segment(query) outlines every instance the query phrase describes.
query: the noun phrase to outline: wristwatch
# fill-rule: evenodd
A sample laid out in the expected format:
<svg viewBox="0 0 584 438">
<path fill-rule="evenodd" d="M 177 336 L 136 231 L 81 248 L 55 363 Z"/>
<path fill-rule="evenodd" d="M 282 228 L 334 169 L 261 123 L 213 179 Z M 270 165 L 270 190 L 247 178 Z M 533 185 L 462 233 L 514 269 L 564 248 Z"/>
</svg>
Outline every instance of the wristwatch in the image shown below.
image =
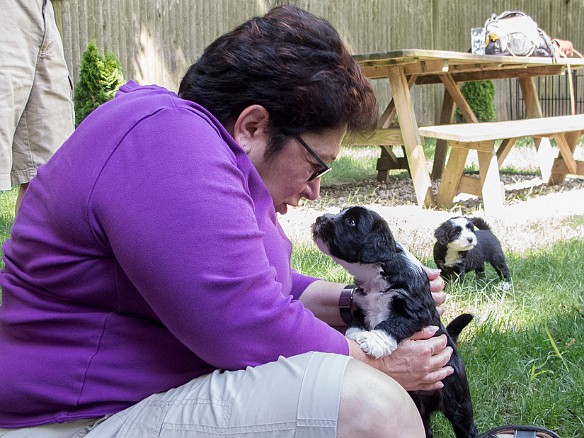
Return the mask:
<svg viewBox="0 0 584 438">
<path fill-rule="evenodd" d="M 351 324 L 353 319 L 351 310 L 352 306 L 353 298 L 353 293 L 355 289 L 355 285 L 346 285 L 343 289 L 340 294 L 339 301 L 339 309 L 341 317 L 346 324 L 349 325 Z"/>
</svg>

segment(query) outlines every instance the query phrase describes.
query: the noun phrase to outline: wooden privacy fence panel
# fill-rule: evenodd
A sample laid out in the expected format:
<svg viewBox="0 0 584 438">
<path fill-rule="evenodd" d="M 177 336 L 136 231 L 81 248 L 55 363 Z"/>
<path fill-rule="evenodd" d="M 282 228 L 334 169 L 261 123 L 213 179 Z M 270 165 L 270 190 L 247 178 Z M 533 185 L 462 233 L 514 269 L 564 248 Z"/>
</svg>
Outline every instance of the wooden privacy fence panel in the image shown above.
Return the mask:
<svg viewBox="0 0 584 438">
<path fill-rule="evenodd" d="M 211 41 L 253 16 L 262 15 L 275 5 L 287 3 L 295 4 L 329 20 L 337 29 L 353 53 L 366 53 L 407 48 L 434 49 L 464 51 L 469 49 L 470 27 L 482 26 L 491 13 L 499 13 L 505 10 L 521 10 L 533 16 L 540 26 L 553 36 L 573 40 L 577 48 L 584 49 L 584 33 L 580 24 L 584 19 L 584 0 L 330 0 L 299 0 L 295 1 L 269 0 L 53 0 L 57 21 L 63 40 L 67 62 L 74 81 L 78 81 L 81 58 L 89 40 L 95 40 L 100 50 L 113 52 L 120 61 L 126 78 L 142 83 L 155 83 L 176 91 L 183 75 Z M 441 105 L 441 92 L 436 86 L 426 86 L 414 92 L 416 110 L 422 123 L 432 123 L 439 112 Z M 384 107 L 391 96 L 386 83 L 374 80 L 374 86 L 380 99 L 380 106 Z M 501 102 L 506 99 L 496 97 L 499 118 L 506 118 L 509 111 Z M 497 96 L 509 92 L 508 84 L 497 84 Z"/>
</svg>

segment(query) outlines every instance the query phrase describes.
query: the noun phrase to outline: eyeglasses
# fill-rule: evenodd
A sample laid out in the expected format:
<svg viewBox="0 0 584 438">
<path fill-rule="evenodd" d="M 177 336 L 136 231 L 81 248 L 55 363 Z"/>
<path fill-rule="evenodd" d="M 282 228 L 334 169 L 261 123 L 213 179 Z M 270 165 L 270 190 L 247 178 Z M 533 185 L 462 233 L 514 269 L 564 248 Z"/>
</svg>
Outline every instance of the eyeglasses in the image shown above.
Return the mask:
<svg viewBox="0 0 584 438">
<path fill-rule="evenodd" d="M 312 156 L 318 163 L 319 167 L 315 169 L 311 175 L 308 180 L 309 182 L 317 178 L 321 177 L 325 174 L 332 170 L 308 145 L 299 135 L 292 135 Z"/>
</svg>

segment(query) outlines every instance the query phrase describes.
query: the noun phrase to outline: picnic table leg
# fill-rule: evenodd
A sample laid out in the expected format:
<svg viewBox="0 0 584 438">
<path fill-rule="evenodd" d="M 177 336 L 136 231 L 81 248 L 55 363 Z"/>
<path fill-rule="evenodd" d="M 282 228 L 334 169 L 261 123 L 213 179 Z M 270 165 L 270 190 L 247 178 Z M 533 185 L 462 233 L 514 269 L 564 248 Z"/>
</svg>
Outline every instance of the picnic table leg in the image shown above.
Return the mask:
<svg viewBox="0 0 584 438">
<path fill-rule="evenodd" d="M 499 169 L 502 167 L 504 161 L 517 139 L 518 138 L 512 138 L 508 139 L 504 139 L 498 149 L 497 152 L 498 163 Z"/>
<path fill-rule="evenodd" d="M 442 110 L 440 120 L 440 125 L 453 123 L 455 111 L 457 105 L 463 117 L 467 123 L 476 123 L 478 120 L 461 91 L 458 83 L 454 80 L 450 74 L 445 73 L 438 75 L 444 86 L 444 97 Z M 437 140 L 436 145 L 433 167 L 431 176 L 433 180 L 443 177 L 445 171 L 444 168 L 448 147 L 446 140 Z"/>
<path fill-rule="evenodd" d="M 393 151 L 394 144 L 384 144 L 380 146 L 381 152 L 380 158 L 377 161 L 376 171 L 378 171 L 377 180 L 386 183 L 391 169 L 407 169 L 411 178 L 411 174 L 407 160 L 407 155 L 403 146 L 404 157 L 397 157 Z M 388 129 L 390 126 L 392 121 L 396 114 L 395 102 L 393 97 L 384 111 L 380 116 L 378 122 L 378 129 Z M 415 84 L 416 76 L 414 75 L 408 79 L 408 88 L 410 89 Z"/>
<path fill-rule="evenodd" d="M 495 142 L 492 142 L 488 150 L 484 149 L 477 150 L 481 183 L 481 191 L 485 212 L 491 214 L 501 209 L 504 203 L 504 187 L 500 179 L 499 168 L 497 156 L 494 146 Z"/>
<path fill-rule="evenodd" d="M 461 91 L 458 83 L 454 80 L 450 74 L 444 73 L 439 75 L 439 77 L 445 88 L 445 89 L 450 95 L 458 107 L 463 117 L 467 123 L 477 123 L 478 119 L 472 110 Z"/>
<path fill-rule="evenodd" d="M 446 140 L 437 139 L 436 143 L 431 178 L 433 180 L 440 179 L 443 175 L 446 159 L 448 147 Z M 445 89 L 442 108 L 440 119 L 440 125 L 449 124 L 453 122 L 456 106 L 450 94 Z"/>
<path fill-rule="evenodd" d="M 376 169 L 378 173 L 377 176 L 377 180 L 381 182 L 386 182 L 389 175 L 390 170 L 395 169 L 405 169 L 409 171 L 407 157 L 404 151 L 404 156 L 402 157 L 397 156 L 393 151 L 393 146 L 387 145 L 380 146 L 381 152 L 380 156 L 377 161 Z"/>
<path fill-rule="evenodd" d="M 463 174 L 466 161 L 469 152 L 469 148 L 452 147 L 450 155 L 446 164 L 442 179 L 438 188 L 436 202 L 438 206 L 447 208 L 451 206 L 456 195 Z"/>
<path fill-rule="evenodd" d="M 575 160 L 573 155 L 575 148 L 575 143 L 569 144 L 565 135 L 561 133 L 553 135 L 553 137 L 557 144 L 560 151 L 560 154 L 570 174 L 577 174 L 577 164 Z"/>
<path fill-rule="evenodd" d="M 433 198 L 431 182 L 429 173 L 426 167 L 426 162 L 422 145 L 418 130 L 418 126 L 410 93 L 410 90 L 403 66 L 390 66 L 388 69 L 388 77 L 395 106 L 399 122 L 411 176 L 416 194 L 418 205 L 423 206 L 429 206 L 433 204 Z"/>
<path fill-rule="evenodd" d="M 584 175 L 584 164 L 580 161 L 575 161 L 573 155 L 581 135 L 582 135 L 582 131 L 568 133 L 560 138 L 556 138 L 560 151 L 558 158 L 555 159 L 550 176 L 547 183 L 550 185 L 560 184 L 564 182 L 565 176 L 569 173 L 581 175 Z"/>
<path fill-rule="evenodd" d="M 551 145 L 549 138 L 541 138 L 537 139 L 533 139 L 536 145 L 536 157 L 538 165 L 539 166 L 542 180 L 546 181 L 551 177 L 551 173 L 554 159 L 554 152 Z"/>
<path fill-rule="evenodd" d="M 539 118 L 543 117 L 543 113 L 533 77 L 527 77 L 523 78 L 519 78 L 519 82 L 523 97 L 527 116 L 529 118 Z M 551 173 L 551 169 L 554 158 L 554 153 L 551 147 L 550 139 L 546 138 L 533 138 L 537 153 L 537 159 L 542 177 L 543 180 L 549 180 Z"/>
</svg>

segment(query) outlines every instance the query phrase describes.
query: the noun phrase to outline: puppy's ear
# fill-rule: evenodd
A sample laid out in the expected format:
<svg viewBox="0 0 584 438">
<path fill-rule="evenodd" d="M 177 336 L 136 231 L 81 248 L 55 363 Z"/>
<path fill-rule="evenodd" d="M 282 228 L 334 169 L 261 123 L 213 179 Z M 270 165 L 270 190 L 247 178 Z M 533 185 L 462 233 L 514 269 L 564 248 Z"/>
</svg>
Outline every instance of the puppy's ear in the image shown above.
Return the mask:
<svg viewBox="0 0 584 438">
<path fill-rule="evenodd" d="M 474 217 L 472 218 L 468 218 L 469 222 L 471 222 L 474 227 L 480 230 L 490 230 L 490 226 L 485 222 L 485 220 L 479 217 Z"/>
<path fill-rule="evenodd" d="M 359 254 L 359 261 L 362 263 L 377 263 L 388 259 L 388 254 L 392 254 L 396 252 L 396 243 L 388 227 L 382 226 L 375 227 L 369 235 Z"/>
<path fill-rule="evenodd" d="M 442 245 L 447 245 L 448 243 L 448 235 L 445 224 L 440 225 L 435 231 L 434 235 L 437 240 L 438 243 Z"/>
</svg>

